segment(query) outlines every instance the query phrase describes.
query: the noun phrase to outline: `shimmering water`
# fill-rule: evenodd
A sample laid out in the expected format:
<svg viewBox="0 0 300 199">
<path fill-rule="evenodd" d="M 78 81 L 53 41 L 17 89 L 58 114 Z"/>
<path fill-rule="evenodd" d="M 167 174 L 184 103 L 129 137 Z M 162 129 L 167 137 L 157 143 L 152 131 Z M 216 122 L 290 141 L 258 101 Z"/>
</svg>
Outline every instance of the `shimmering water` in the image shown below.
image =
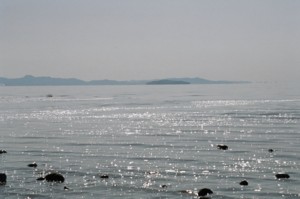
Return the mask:
<svg viewBox="0 0 300 199">
<path fill-rule="evenodd" d="M 0 173 L 7 173 L 7 184 L 0 186 L 0 198 L 56 198 L 198 198 L 194 195 L 184 194 L 178 191 L 188 189 L 196 192 L 201 188 L 207 187 L 214 191 L 212 198 L 218 199 L 251 198 L 255 199 L 300 198 L 300 148 L 300 91 L 286 86 L 262 84 L 247 84 L 243 85 L 193 85 L 171 86 L 108 86 L 74 87 L 0 87 L 0 149 L 6 150 L 8 154 L 0 154 Z M 66 181 L 62 184 L 35 180 L 49 171 L 55 171 L 65 175 Z M 284 180 L 277 180 L 274 175 L 279 172 L 288 173 L 292 178 Z M 230 147 L 225 151 L 217 150 L 217 144 L 225 144 Z M 245 179 L 249 182 L 249 186 L 240 187 L 239 182 Z M 26 166 L 35 161 L 39 166 L 35 169 Z M 109 179 L 100 179 L 101 174 L 109 174 Z M 50 93 L 54 97 L 45 97 Z M 66 185 L 70 190 L 63 190 Z M 273 154 L 267 151 L 273 149 Z"/>
</svg>

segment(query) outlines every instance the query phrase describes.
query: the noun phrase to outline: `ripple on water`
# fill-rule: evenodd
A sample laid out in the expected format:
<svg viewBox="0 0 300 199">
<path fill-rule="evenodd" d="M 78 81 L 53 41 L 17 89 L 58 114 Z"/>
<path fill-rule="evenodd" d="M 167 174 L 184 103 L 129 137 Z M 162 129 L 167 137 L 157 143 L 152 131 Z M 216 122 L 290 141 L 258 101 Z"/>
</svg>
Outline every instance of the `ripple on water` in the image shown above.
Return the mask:
<svg viewBox="0 0 300 199">
<path fill-rule="evenodd" d="M 68 94 L 60 99 L 37 99 L 30 98 L 14 100 L 10 105 L 9 100 L 0 98 L 0 105 L 3 110 L 0 114 L 1 148 L 7 150 L 8 154 L 0 154 L 1 171 L 8 175 L 8 183 L 0 188 L 0 193 L 7 198 L 147 198 L 197 198 L 193 195 L 179 193 L 180 190 L 191 190 L 196 193 L 200 188 L 208 187 L 214 191 L 212 198 L 299 198 L 299 172 L 298 155 L 299 110 L 295 108 L 300 101 L 252 100 L 195 99 L 198 95 L 189 95 L 193 98 L 181 99 L 175 101 L 167 99 L 145 102 L 137 96 L 136 100 L 142 100 L 132 103 L 127 99 L 128 95 L 115 95 L 123 98 L 114 97 L 109 99 L 81 98 L 85 100 L 71 100 L 72 96 Z M 49 171 L 56 171 L 63 174 L 66 180 L 63 184 L 35 181 Z M 288 173 L 292 178 L 279 180 L 275 178 L 275 173 Z M 220 144 L 226 144 L 229 150 L 221 151 L 216 147 Z M 245 179 L 250 185 L 242 187 L 238 184 Z M 37 161 L 37 168 L 30 168 L 26 165 Z M 109 178 L 102 179 L 99 175 L 108 175 Z M 19 110 L 15 109 L 17 104 L 23 108 Z M 271 154 L 267 149 L 274 149 Z M 70 188 L 65 191 L 64 186 Z"/>
</svg>

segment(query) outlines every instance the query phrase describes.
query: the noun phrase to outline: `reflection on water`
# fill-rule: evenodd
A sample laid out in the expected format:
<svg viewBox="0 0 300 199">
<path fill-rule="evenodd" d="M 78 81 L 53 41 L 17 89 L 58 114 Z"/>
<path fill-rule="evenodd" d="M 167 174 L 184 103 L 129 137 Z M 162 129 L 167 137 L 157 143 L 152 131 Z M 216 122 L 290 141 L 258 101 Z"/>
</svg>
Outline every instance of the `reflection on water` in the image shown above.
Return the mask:
<svg viewBox="0 0 300 199">
<path fill-rule="evenodd" d="M 6 198 L 197 198 L 194 194 L 201 188 L 207 187 L 214 191 L 212 198 L 299 198 L 299 143 L 300 97 L 294 93 L 292 99 L 270 94 L 265 97 L 258 88 L 245 85 L 235 86 L 235 94 L 229 86 L 199 86 L 180 87 L 122 86 L 110 87 L 49 87 L 54 96 L 48 99 L 42 88 L 4 88 L 0 95 L 0 149 L 4 149 L 9 153 L 0 155 L 0 172 L 6 173 L 8 177 L 6 186 L 0 186 L 0 193 Z M 50 171 L 55 171 L 64 175 L 66 180 L 63 184 L 35 180 Z M 279 180 L 274 177 L 278 173 L 288 173 L 292 178 Z M 228 150 L 218 150 L 218 144 L 227 144 Z M 238 185 L 243 179 L 249 182 L 248 186 Z M 26 167 L 33 162 L 38 164 L 37 168 Z M 191 190 L 191 194 L 179 192 L 182 190 Z"/>
</svg>

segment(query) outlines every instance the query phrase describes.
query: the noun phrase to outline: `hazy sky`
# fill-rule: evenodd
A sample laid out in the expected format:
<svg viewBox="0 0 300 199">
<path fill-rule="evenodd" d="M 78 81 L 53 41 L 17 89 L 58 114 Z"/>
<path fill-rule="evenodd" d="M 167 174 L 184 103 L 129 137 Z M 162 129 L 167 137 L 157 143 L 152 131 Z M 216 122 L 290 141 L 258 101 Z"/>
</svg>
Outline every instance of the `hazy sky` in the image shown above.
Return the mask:
<svg viewBox="0 0 300 199">
<path fill-rule="evenodd" d="M 74 77 L 86 80 L 99 79 L 118 79 L 122 80 L 141 79 L 151 79 L 171 77 L 200 77 L 217 80 L 221 79 L 228 80 L 272 81 L 276 80 L 281 81 L 296 80 L 300 79 L 300 0 L 294 0 L 0 0 L 0 77 L 19 77 L 29 74 L 37 76 Z"/>
</svg>

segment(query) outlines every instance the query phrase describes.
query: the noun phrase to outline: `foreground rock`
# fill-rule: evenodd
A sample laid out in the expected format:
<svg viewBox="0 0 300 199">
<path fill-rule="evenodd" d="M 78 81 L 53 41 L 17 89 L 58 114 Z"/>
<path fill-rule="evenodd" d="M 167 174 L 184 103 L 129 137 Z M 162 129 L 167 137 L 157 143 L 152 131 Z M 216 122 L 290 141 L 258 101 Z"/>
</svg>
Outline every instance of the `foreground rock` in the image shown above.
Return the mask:
<svg viewBox="0 0 300 199">
<path fill-rule="evenodd" d="M 66 180 L 65 179 L 61 174 L 55 173 L 50 173 L 49 175 L 48 173 L 45 177 L 41 177 L 36 180 L 46 180 L 48 182 L 58 182 L 62 183 Z"/>
<path fill-rule="evenodd" d="M 241 181 L 239 184 L 242 186 L 248 186 L 248 182 L 245 180 Z"/>
<path fill-rule="evenodd" d="M 37 166 L 38 165 L 34 162 L 32 163 L 27 165 L 28 167 L 32 167 L 36 168 Z"/>
<path fill-rule="evenodd" d="M 0 154 L 7 153 L 7 151 L 5 150 L 0 150 Z"/>
<path fill-rule="evenodd" d="M 287 174 L 281 173 L 279 174 L 277 174 L 275 175 L 277 179 L 287 179 L 291 177 Z"/>
<path fill-rule="evenodd" d="M 272 149 L 268 149 L 269 154 L 270 153 L 273 153 L 275 151 Z"/>
<path fill-rule="evenodd" d="M 218 146 L 217 144 L 217 148 L 221 150 L 228 150 L 228 146 L 223 144 L 219 144 Z"/>
<path fill-rule="evenodd" d="M 0 173 L 0 185 L 5 185 L 6 183 L 6 181 L 7 177 L 5 173 Z"/>
<path fill-rule="evenodd" d="M 102 179 L 108 179 L 109 177 L 109 175 L 105 174 L 101 174 L 100 177 Z"/>
<path fill-rule="evenodd" d="M 203 197 L 204 196 L 208 196 L 214 193 L 213 192 L 212 190 L 207 188 L 202 188 L 204 189 L 200 189 L 198 193 L 198 196 Z"/>
</svg>

